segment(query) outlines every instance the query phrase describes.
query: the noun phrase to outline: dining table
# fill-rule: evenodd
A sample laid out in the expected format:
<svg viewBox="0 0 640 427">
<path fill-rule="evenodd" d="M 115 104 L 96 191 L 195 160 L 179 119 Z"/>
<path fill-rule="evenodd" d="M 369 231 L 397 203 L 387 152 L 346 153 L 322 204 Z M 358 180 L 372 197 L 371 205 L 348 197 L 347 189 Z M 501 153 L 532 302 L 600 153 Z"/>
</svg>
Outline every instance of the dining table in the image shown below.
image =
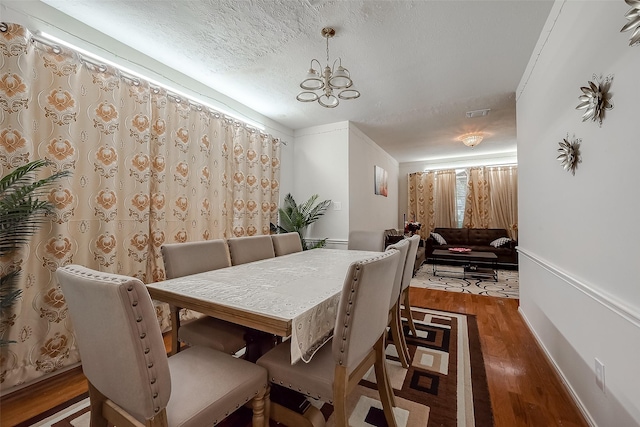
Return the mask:
<svg viewBox="0 0 640 427">
<path fill-rule="evenodd" d="M 152 298 L 167 303 L 174 308 L 185 308 L 282 338 L 288 337 L 292 340 L 291 351 L 291 363 L 308 362 L 316 351 L 331 338 L 337 313 L 337 309 L 346 274 L 351 263 L 377 256 L 380 252 L 318 248 L 167 280 L 148 284 L 147 288 Z M 178 344 L 177 334 L 180 324 L 179 316 L 171 315 L 172 352 Z"/>
</svg>

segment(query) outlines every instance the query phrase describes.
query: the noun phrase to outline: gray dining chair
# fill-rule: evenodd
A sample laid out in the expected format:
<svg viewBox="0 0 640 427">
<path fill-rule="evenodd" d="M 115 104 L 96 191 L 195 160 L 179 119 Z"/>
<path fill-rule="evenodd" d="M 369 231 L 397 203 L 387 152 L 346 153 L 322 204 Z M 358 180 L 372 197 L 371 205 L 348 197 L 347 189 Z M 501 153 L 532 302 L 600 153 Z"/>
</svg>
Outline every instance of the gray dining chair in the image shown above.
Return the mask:
<svg viewBox="0 0 640 427">
<path fill-rule="evenodd" d="M 275 254 L 276 257 L 302 251 L 303 249 L 301 240 L 300 235 L 296 232 L 288 232 L 290 233 L 276 234 L 271 235 L 271 237 Z"/>
<path fill-rule="evenodd" d="M 404 368 L 408 368 L 410 363 L 410 357 L 407 344 L 402 329 L 401 319 L 399 315 L 399 308 L 404 272 L 407 267 L 407 259 L 408 251 L 410 247 L 410 243 L 409 239 L 404 239 L 396 243 L 388 246 L 386 250 L 394 249 L 400 251 L 400 260 L 396 272 L 389 308 L 389 326 L 391 333 L 393 343 L 396 348 L 399 360 L 401 364 Z"/>
<path fill-rule="evenodd" d="M 57 268 L 56 275 L 67 304 L 81 358 L 83 371 L 89 383 L 91 427 L 116 425 L 120 427 L 133 426 L 166 427 L 170 426 L 193 427 L 216 424 L 250 400 L 253 408 L 252 427 L 268 427 L 269 409 L 269 386 L 266 370 L 254 364 L 210 348 L 198 346 L 186 349 L 168 359 L 153 303 L 145 286 L 140 280 L 132 277 L 101 272 L 77 265 Z"/>
<path fill-rule="evenodd" d="M 351 250 L 361 250 L 382 252 L 384 249 L 384 231 L 353 230 L 349 232 L 348 249 Z"/>
<path fill-rule="evenodd" d="M 402 314 L 407 320 L 410 329 L 414 337 L 418 335 L 416 329 L 412 316 L 409 298 L 409 291 L 411 280 L 413 276 L 413 268 L 420 240 L 420 235 L 414 235 L 408 239 L 410 243 L 410 246 L 408 251 L 406 264 L 403 279 L 399 307 L 402 303 Z"/>
<path fill-rule="evenodd" d="M 258 236 L 240 237 L 227 239 L 227 243 L 229 248 L 232 265 L 238 265 L 260 260 L 275 257 L 274 246 L 270 235 L 260 235 Z"/>
<path fill-rule="evenodd" d="M 161 250 L 167 280 L 231 266 L 229 252 L 226 242 L 222 239 L 202 241 L 167 244 L 162 245 Z M 179 352 L 181 348 L 179 341 L 190 346 L 199 345 L 210 347 L 229 354 L 235 354 L 246 346 L 245 335 L 247 331 L 241 326 L 205 315 L 201 315 L 197 318 L 180 324 L 177 336 L 179 342 L 172 343 L 172 352 Z M 179 321 L 180 307 L 171 306 L 171 314 Z"/>
<path fill-rule="evenodd" d="M 348 417 L 346 405 L 348 395 L 373 365 L 386 421 L 389 426 L 396 427 L 396 422 L 392 409 L 395 404 L 395 399 L 387 376 L 384 349 L 384 345 L 389 312 L 389 304 L 400 255 L 397 250 L 390 250 L 372 258 L 352 263 L 347 271 L 338 307 L 333 338 L 318 350 L 309 362 L 291 364 L 290 346 L 291 340 L 281 343 L 257 360 L 257 364 L 266 368 L 271 382 L 302 393 L 307 396 L 326 401 L 334 405 L 335 426 L 348 427 Z"/>
</svg>

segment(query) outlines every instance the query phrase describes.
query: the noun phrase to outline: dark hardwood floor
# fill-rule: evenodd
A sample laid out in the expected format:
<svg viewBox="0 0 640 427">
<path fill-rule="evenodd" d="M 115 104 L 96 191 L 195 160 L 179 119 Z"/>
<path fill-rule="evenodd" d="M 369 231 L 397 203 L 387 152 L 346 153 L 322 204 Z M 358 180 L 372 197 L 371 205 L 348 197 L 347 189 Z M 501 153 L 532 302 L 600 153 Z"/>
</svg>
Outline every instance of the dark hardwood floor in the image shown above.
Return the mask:
<svg viewBox="0 0 640 427">
<path fill-rule="evenodd" d="M 495 422 L 495 427 L 550 427 L 554 426 L 573 427 L 589 427 L 586 422 L 518 312 L 518 300 L 463 294 L 434 290 L 412 288 L 410 293 L 411 305 L 476 315 L 480 334 Z M 79 368 L 55 378 L 5 396 L 0 403 L 0 426 L 13 426 L 87 391 L 86 380 Z"/>
</svg>

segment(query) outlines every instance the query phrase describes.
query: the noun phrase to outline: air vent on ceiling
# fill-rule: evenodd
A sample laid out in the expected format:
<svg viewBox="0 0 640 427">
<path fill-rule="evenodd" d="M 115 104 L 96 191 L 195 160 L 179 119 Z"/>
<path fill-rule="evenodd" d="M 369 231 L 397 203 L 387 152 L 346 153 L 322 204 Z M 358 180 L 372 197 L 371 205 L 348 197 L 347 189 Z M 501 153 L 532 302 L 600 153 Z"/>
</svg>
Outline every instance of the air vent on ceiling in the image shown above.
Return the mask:
<svg viewBox="0 0 640 427">
<path fill-rule="evenodd" d="M 482 109 L 480 110 L 475 110 L 466 112 L 466 117 L 469 118 L 481 117 L 489 115 L 490 109 Z"/>
</svg>

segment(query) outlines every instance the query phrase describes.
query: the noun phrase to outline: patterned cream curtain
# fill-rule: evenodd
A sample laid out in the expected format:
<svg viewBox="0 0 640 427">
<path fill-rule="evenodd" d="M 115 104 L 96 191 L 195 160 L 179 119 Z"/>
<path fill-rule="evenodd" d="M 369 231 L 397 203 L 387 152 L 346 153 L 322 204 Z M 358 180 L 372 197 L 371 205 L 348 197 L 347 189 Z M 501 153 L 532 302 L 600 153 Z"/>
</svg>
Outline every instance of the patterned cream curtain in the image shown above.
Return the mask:
<svg viewBox="0 0 640 427">
<path fill-rule="evenodd" d="M 487 168 L 487 174 L 491 197 L 491 217 L 490 224 L 491 228 L 503 228 L 507 230 L 510 238 L 518 240 L 518 202 L 517 167 L 512 166 L 506 167 L 495 167 Z"/>
<path fill-rule="evenodd" d="M 32 41 L 29 31 L 18 25 L 8 24 L 8 30 L 0 34 L 0 177 L 31 160 L 46 158 L 53 164 L 42 176 L 58 170 L 71 170 L 72 176 L 56 183 L 48 196 L 57 208 L 51 219 L 15 258 L 0 260 L 0 271 L 5 272 L 21 264 L 23 271 L 19 285 L 23 292 L 18 304 L 2 313 L 0 332 L 2 337 L 16 342 L 0 349 L 0 387 L 3 391 L 56 372 L 80 361 L 63 296 L 54 277 L 55 269 L 74 262 L 102 271 L 135 276 L 147 283 L 165 278 L 159 247 L 164 243 L 269 233 L 269 222 L 276 222 L 279 193 L 280 153 L 279 141 L 137 79 L 130 78 L 109 67 L 92 64 L 70 51 L 56 54 L 48 47 Z M 169 323 L 161 304 L 157 312 L 165 330 Z"/>
<path fill-rule="evenodd" d="M 517 167 L 512 165 L 507 167 L 485 167 L 471 168 L 468 172 L 468 181 L 466 203 L 465 208 L 464 227 L 471 228 L 505 228 L 512 239 L 517 240 L 518 234 L 517 187 Z"/>
<path fill-rule="evenodd" d="M 456 201 L 455 197 L 456 187 L 456 177 L 455 170 L 443 170 L 441 171 L 434 171 L 420 172 L 409 174 L 408 179 L 408 216 L 407 220 L 420 222 L 422 226 L 419 232 L 422 238 L 426 238 L 435 227 L 456 227 L 457 221 Z"/>
<path fill-rule="evenodd" d="M 476 168 L 470 168 L 467 173 L 468 179 L 464 218 L 463 223 L 463 227 L 468 228 L 489 228 L 490 224 L 490 210 L 489 187 L 486 175 L 486 171 L 484 167 L 478 167 Z"/>
<path fill-rule="evenodd" d="M 416 172 L 408 175 L 408 194 L 407 221 L 414 221 L 419 222 L 422 226 L 418 233 L 422 238 L 426 238 L 431 230 L 435 229 L 435 174 L 432 172 Z"/>
</svg>

